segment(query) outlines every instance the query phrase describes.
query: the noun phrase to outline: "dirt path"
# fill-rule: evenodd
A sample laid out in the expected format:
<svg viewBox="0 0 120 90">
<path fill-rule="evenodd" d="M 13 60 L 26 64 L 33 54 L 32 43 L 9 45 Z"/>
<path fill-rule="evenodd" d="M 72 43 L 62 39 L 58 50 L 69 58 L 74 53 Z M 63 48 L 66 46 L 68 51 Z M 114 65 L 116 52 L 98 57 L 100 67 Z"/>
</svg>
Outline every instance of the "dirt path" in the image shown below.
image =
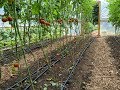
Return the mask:
<svg viewBox="0 0 120 90">
<path fill-rule="evenodd" d="M 114 59 L 111 54 L 110 52 L 110 48 L 106 42 L 105 39 L 105 37 L 101 37 L 103 38 L 98 38 L 96 42 L 90 47 L 95 50 L 92 52 L 90 52 L 94 55 L 92 64 L 93 64 L 94 68 L 95 69 L 91 70 L 92 72 L 92 76 L 91 74 L 90 81 L 91 79 L 90 83 L 87 83 L 86 88 L 86 90 L 120 90 L 120 80 L 118 76 L 117 78 L 117 70 L 115 66 L 113 64 Z"/>
<path fill-rule="evenodd" d="M 71 84 L 69 84 L 68 89 L 69 90 L 120 90 L 120 77 L 118 75 L 118 70 L 116 68 L 116 64 L 115 66 L 114 61 L 116 61 L 116 60 L 113 56 L 111 52 L 111 47 L 110 47 L 108 42 L 110 42 L 105 39 L 108 37 L 99 37 L 101 38 L 96 38 L 96 39 L 91 45 L 86 52 L 83 58 L 76 69 L 75 73 L 72 79 L 71 80 Z"/>
</svg>

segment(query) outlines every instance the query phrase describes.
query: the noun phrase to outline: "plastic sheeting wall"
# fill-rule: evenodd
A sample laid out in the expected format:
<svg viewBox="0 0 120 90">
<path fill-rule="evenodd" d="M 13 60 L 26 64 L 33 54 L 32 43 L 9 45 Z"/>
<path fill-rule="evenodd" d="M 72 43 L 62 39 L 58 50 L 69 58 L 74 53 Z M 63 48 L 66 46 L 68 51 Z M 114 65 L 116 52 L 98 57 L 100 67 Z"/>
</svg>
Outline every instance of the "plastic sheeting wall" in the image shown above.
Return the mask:
<svg viewBox="0 0 120 90">
<path fill-rule="evenodd" d="M 110 34 L 115 34 L 115 27 L 110 23 L 112 22 L 108 22 L 109 15 L 108 2 L 105 1 L 107 0 L 101 0 L 101 14 L 100 18 L 101 22 L 101 32 L 112 33 Z"/>
</svg>

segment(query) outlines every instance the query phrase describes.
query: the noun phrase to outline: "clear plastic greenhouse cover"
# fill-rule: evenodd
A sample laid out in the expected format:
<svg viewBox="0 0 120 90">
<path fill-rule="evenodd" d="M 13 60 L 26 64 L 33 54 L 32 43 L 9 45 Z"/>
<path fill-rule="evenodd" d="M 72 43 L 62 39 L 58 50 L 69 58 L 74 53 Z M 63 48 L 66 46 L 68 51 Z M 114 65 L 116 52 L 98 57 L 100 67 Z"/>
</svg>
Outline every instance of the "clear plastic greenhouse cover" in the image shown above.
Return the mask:
<svg viewBox="0 0 120 90">
<path fill-rule="evenodd" d="M 109 12 L 108 5 L 109 5 L 107 1 L 105 0 L 101 0 L 101 12 L 100 10 L 101 14 L 100 18 L 101 22 L 101 32 L 104 32 L 108 34 L 115 34 L 115 27 L 110 23 L 112 22 L 108 22 L 109 16 Z"/>
<path fill-rule="evenodd" d="M 106 0 L 100 0 L 101 1 L 101 10 L 100 13 L 102 14 L 100 15 L 100 27 L 101 27 L 101 33 L 105 33 L 105 35 L 112 35 L 115 34 L 115 27 L 112 25 L 112 23 L 107 20 L 109 19 L 109 9 L 108 9 L 108 5 L 110 4 Z M 70 31 L 72 32 L 73 35 L 75 35 L 75 33 L 79 34 L 80 32 L 79 28 L 81 28 L 81 24 L 80 23 L 78 28 L 76 28 L 73 26 L 74 28 L 72 30 L 69 30 L 69 33 L 70 33 Z M 75 31 L 75 30 L 77 30 Z M 76 31 L 78 31 L 76 32 Z"/>
</svg>

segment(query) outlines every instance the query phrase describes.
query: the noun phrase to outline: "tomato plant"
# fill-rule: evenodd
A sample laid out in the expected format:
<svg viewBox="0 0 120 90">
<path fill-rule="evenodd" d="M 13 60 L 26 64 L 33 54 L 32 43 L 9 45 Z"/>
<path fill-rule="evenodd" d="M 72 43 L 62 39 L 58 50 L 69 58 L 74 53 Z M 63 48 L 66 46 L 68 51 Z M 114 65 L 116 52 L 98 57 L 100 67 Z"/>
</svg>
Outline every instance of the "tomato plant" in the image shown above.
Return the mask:
<svg viewBox="0 0 120 90">
<path fill-rule="evenodd" d="M 14 1 L 15 0 L 8 0 L 8 4 L 12 4 Z"/>
<path fill-rule="evenodd" d="M 119 8 L 120 4 L 120 0 L 111 0 L 107 1 L 109 2 L 109 15 L 110 15 L 109 19 L 112 23 L 114 25 L 117 27 L 120 27 L 120 19 L 119 15 L 120 17 L 120 12 Z"/>
<path fill-rule="evenodd" d="M 84 27 L 84 29 L 83 30 L 87 32 L 90 29 L 85 27 L 89 25 L 90 24 L 87 23 L 92 22 L 92 13 L 94 4 L 94 0 L 2 0 L 2 5 L 0 2 L 0 5 L 3 9 L 4 7 L 4 15 L 2 16 L 9 16 L 7 17 L 3 17 L 2 20 L 3 22 L 7 22 L 8 21 L 12 28 L 11 27 L 9 31 L 4 31 L 7 30 L 3 27 L 0 32 L 0 40 L 3 42 L 0 42 L 0 48 L 7 47 L 11 42 L 11 46 L 14 45 L 15 49 L 15 53 L 17 57 L 18 63 L 20 60 L 20 56 L 18 50 L 19 49 L 20 49 L 24 59 L 26 67 L 27 67 L 29 77 L 31 85 L 33 84 L 30 73 L 28 62 L 27 62 L 24 48 L 27 46 L 29 49 L 31 44 L 32 43 L 39 43 L 40 41 L 47 40 L 49 39 L 50 41 L 51 49 L 45 50 L 44 51 L 43 44 L 40 43 L 41 49 L 44 57 L 48 65 L 49 63 L 49 61 L 47 56 L 48 50 L 51 50 L 52 52 L 52 42 L 56 39 L 60 38 L 65 37 L 68 35 L 73 35 L 72 28 L 75 32 L 75 30 L 80 30 L 79 25 L 81 24 L 82 27 Z M 61 42 L 57 44 L 61 44 L 57 46 L 61 46 L 65 44 L 65 41 Z M 14 67 L 19 67 L 19 64 L 15 63 L 17 64 L 14 64 Z M 57 56 L 57 58 L 61 56 L 59 53 L 55 56 Z M 35 90 L 34 87 L 35 86 L 32 86 L 32 90 Z M 83 24 L 82 24 L 78 21 L 82 21 Z M 34 59 L 34 55 L 32 53 L 33 57 Z M 75 43 L 76 43 L 76 41 L 72 42 Z M 17 47 L 21 46 L 20 47 L 20 48 Z"/>
</svg>

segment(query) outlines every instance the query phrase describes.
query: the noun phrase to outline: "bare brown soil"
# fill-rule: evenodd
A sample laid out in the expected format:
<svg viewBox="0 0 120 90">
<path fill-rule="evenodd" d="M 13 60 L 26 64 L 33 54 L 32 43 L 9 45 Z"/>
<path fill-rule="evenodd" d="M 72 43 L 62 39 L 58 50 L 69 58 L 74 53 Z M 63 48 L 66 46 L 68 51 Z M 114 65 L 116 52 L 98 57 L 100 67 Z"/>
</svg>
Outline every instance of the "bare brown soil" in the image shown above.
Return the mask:
<svg viewBox="0 0 120 90">
<path fill-rule="evenodd" d="M 63 59 L 52 68 L 42 77 L 38 79 L 40 80 L 38 80 L 36 85 L 35 86 L 36 88 L 34 89 L 39 90 L 44 90 L 42 89 L 47 88 L 49 90 L 60 90 L 60 85 L 67 77 L 70 72 L 71 68 L 72 70 L 72 65 L 78 56 L 80 52 L 81 51 L 82 51 L 86 43 L 88 43 L 90 39 L 89 37 L 84 38 L 86 39 L 82 38 L 83 39 L 78 38 L 76 42 L 78 44 L 76 44 L 69 50 L 69 54 Z"/>
<path fill-rule="evenodd" d="M 31 71 L 31 72 L 35 70 L 37 66 L 38 67 L 43 66 L 46 62 L 45 55 L 44 57 L 43 50 L 46 55 L 48 54 L 48 55 L 52 52 L 61 47 L 67 43 L 71 42 L 74 38 L 74 37 L 69 36 L 65 38 L 64 38 L 52 43 L 47 45 L 46 47 L 40 48 L 39 48 L 32 50 L 32 54 L 30 53 L 25 54 L 26 60 L 29 67 Z M 7 64 L 4 64 L 1 68 L 1 70 L 2 76 L 0 80 L 0 84 L 4 85 L 3 86 L 3 87 L 10 84 L 10 85 L 14 83 L 13 82 L 17 79 L 19 75 L 17 76 L 11 77 L 12 75 L 12 69 L 14 62 L 15 64 L 17 60 L 13 60 L 13 61 Z M 27 73 L 25 72 L 27 72 L 26 70 L 27 66 L 26 67 L 25 61 L 23 57 L 21 57 L 19 63 L 20 67 L 20 71 L 22 74 L 21 73 L 21 78 L 25 76 Z M 8 83 L 11 82 L 13 83 Z M 34 58 L 33 56 L 34 54 Z"/>
<path fill-rule="evenodd" d="M 58 63 L 45 74 L 42 78 L 42 79 L 40 77 L 40 81 L 38 79 L 37 83 L 39 86 L 42 85 L 40 83 L 41 80 L 46 82 L 44 83 L 42 81 L 42 84 L 48 83 L 50 82 L 48 81 L 54 80 L 58 82 L 61 81 L 62 83 L 61 79 L 63 78 L 63 79 L 65 78 L 61 77 L 62 76 L 64 76 L 66 79 L 66 77 L 69 72 L 69 68 L 71 68 L 71 65 L 75 59 L 76 56 L 83 47 L 85 44 L 89 39 L 89 37 L 87 36 L 84 37 L 86 38 L 82 37 L 84 38 L 80 37 L 77 38 L 73 37 L 69 38 L 65 41 L 59 42 L 58 41 L 56 46 L 57 48 L 62 47 L 61 49 L 60 49 L 61 51 L 63 47 L 63 49 L 64 51 L 64 48 L 68 48 L 69 49 L 65 51 L 67 52 L 62 55 L 67 54 L 67 56 L 66 56 Z M 32 72 L 36 70 L 37 70 L 37 68 L 44 65 L 45 64 L 44 59 L 45 58 L 40 57 L 42 58 L 37 61 L 32 61 L 35 63 L 31 64 L 30 71 L 31 69 L 31 73 Z M 11 78 L 5 81 L 5 83 L 2 83 L 1 86 L 3 90 L 8 87 L 14 83 L 16 82 L 14 82 L 16 79 L 16 81 L 20 79 L 20 78 L 17 79 L 17 77 L 13 77 L 15 78 Z M 53 55 L 62 52 L 58 50 L 57 53 L 55 49 L 54 50 L 55 46 L 54 44 L 53 50 L 50 50 L 51 48 L 51 45 L 50 46 L 49 45 L 50 49 L 48 49 L 49 50 L 53 52 L 52 53 Z M 26 74 L 26 70 L 21 73 L 23 73 L 21 78 L 25 76 Z M 40 62 L 40 64 L 38 67 L 38 62 Z M 61 78 L 57 77 L 59 76 L 60 74 L 60 76 Z M 39 87 L 37 86 L 37 89 L 40 90 L 38 89 Z M 71 47 L 70 49 L 67 47 Z M 36 51 L 35 49 L 36 53 L 38 50 Z M 44 87 L 45 86 L 41 87 L 44 88 Z M 65 44 L 67 43 L 68 45 Z M 46 51 L 47 49 L 45 49 Z M 59 69 L 59 73 L 58 71 Z M 65 45 L 67 46 L 64 46 Z M 48 55 L 49 57 L 49 54 Z"/>
<path fill-rule="evenodd" d="M 120 90 L 120 44 L 116 43 L 113 37 L 108 37 L 104 36 L 106 37 L 99 37 L 95 39 L 95 40 L 90 46 L 84 55 L 81 61 L 78 65 L 74 73 L 73 72 L 73 76 L 69 82 L 67 82 L 66 89 L 67 90 Z M 82 51 L 86 44 L 90 41 L 90 37 L 88 36 L 85 38 L 81 38 L 81 37 L 69 39 L 64 40 L 60 42 L 54 42 L 57 43 L 52 45 L 47 46 L 50 48 L 46 48 L 44 49 L 48 54 L 48 56 L 55 55 L 61 52 L 60 50 L 64 50 L 66 47 L 72 46 L 68 49 L 66 49 L 66 53 L 64 53 L 63 56 L 66 55 L 59 62 L 52 67 L 41 77 L 36 81 L 34 83 L 35 90 L 60 90 L 61 83 L 66 79 L 72 68 L 73 62 L 80 56 L 78 56 L 81 50 Z M 41 58 L 37 61 L 38 60 L 35 61 L 33 60 L 29 62 L 31 66 L 30 68 L 31 72 L 35 71 L 39 67 L 46 63 L 45 62 L 44 58 L 45 59 L 41 53 L 39 53 L 40 50 L 38 49 L 33 52 L 36 56 L 36 58 Z M 11 80 L 17 80 L 16 79 L 14 76 L 14 79 L 9 79 L 9 83 L 2 83 L 1 85 L 1 89 L 3 90 L 11 85 L 14 81 Z M 94 32 L 93 31 L 92 36 L 96 36 L 97 34 L 98 33 Z M 26 71 L 27 70 L 23 71 L 23 78 L 26 74 Z M 59 50 L 57 50 L 55 49 L 59 47 L 63 47 Z M 118 37 L 117 36 L 117 40 L 120 41 L 120 38 Z M 28 59 L 32 58 L 32 55 L 31 57 L 28 55 L 29 58 Z M 67 42 L 71 42 L 73 43 L 69 43 Z M 6 69 L 5 66 L 4 69 Z M 30 90 L 32 90 L 31 87 Z M 57 60 L 59 59 L 58 57 Z M 38 64 L 39 61 L 39 66 Z M 52 55 L 51 53 L 52 51 Z"/>
<path fill-rule="evenodd" d="M 84 56 L 83 60 L 81 62 L 78 67 L 77 66 L 76 72 L 72 80 L 72 83 L 69 85 L 68 90 L 120 90 L 120 77 L 118 75 L 119 71 L 116 67 L 116 66 L 118 67 L 119 62 L 118 62 L 120 59 L 117 58 L 120 58 L 120 54 L 118 52 L 120 49 L 119 50 L 120 45 L 117 44 L 116 46 L 115 42 L 116 44 L 115 40 L 105 37 L 101 37 L 99 38 L 98 38 L 93 42 L 91 46 L 88 50 Z M 116 62 L 117 64 L 113 63 Z M 116 50 L 117 48 L 118 50 Z M 113 43 L 110 43 L 111 42 Z"/>
</svg>

